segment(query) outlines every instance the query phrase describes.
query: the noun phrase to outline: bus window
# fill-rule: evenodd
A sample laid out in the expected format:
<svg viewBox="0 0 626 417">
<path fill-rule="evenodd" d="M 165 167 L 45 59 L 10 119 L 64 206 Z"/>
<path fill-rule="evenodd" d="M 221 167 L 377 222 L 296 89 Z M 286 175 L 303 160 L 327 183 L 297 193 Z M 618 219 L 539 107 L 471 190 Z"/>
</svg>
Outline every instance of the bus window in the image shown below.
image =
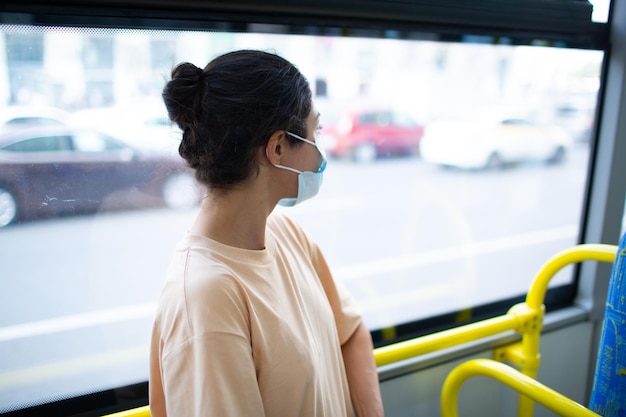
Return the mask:
<svg viewBox="0 0 626 417">
<path fill-rule="evenodd" d="M 522 296 L 542 263 L 554 253 L 578 242 L 603 51 L 518 43 L 505 39 L 464 37 L 455 42 L 396 38 L 245 32 L 41 27 L 7 24 L 0 26 L 0 45 L 10 53 L 0 63 L 0 104 L 6 108 L 55 107 L 71 115 L 62 125 L 101 132 L 131 148 L 123 164 L 112 170 L 111 152 L 89 152 L 89 161 L 67 165 L 53 158 L 26 161 L 26 156 L 0 151 L 0 208 L 3 273 L 0 290 L 0 412 L 87 393 L 142 383 L 148 378 L 148 343 L 154 307 L 173 247 L 196 213 L 197 204 L 168 204 L 162 200 L 167 187 L 165 167 L 185 171 L 176 152 L 182 132 L 170 124 L 159 94 L 174 65 L 185 60 L 202 66 L 216 55 L 237 48 L 272 50 L 295 63 L 310 81 L 323 126 L 322 136 L 330 158 L 319 197 L 286 211 L 300 222 L 321 246 L 337 279 L 344 283 L 362 306 L 365 322 L 373 332 L 479 308 Z M 575 278 L 568 269 L 552 281 L 556 304 L 566 302 Z M 159 153 L 162 162 L 150 171 L 138 156 L 144 152 Z M 11 135 L 28 135 L 27 128 L 0 130 L 0 141 L 11 141 Z M 93 178 L 90 182 L 69 186 L 69 175 L 59 167 L 72 168 L 72 178 Z M 184 181 L 173 188 L 188 194 L 198 191 Z M 98 178 L 86 174 L 101 171 Z"/>
</svg>

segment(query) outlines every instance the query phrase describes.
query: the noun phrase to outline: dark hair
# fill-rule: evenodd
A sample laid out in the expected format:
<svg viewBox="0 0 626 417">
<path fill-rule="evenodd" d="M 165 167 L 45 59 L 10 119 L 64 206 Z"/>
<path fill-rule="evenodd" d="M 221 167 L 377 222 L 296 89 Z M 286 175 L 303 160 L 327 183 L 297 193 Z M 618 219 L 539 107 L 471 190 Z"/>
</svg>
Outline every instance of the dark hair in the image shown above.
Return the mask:
<svg viewBox="0 0 626 417">
<path fill-rule="evenodd" d="M 258 167 L 257 158 L 259 146 L 265 146 L 273 133 L 280 130 L 287 130 L 306 137 L 306 121 L 312 107 L 311 91 L 307 80 L 293 64 L 273 53 L 251 50 L 241 50 L 224 54 L 211 61 L 203 70 L 190 63 L 181 63 L 172 70 L 171 81 L 167 82 L 162 94 L 170 119 L 184 131 L 178 152 L 195 171 L 198 182 L 215 189 L 228 189 L 256 174 Z"/>
</svg>

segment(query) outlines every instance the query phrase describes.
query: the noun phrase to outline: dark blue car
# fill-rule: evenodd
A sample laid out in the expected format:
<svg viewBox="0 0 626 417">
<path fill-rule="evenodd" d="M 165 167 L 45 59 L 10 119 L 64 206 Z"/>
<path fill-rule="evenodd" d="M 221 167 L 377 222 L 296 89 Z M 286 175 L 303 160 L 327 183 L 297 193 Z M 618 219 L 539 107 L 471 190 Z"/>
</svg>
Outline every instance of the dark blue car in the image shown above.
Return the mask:
<svg viewBox="0 0 626 417">
<path fill-rule="evenodd" d="M 194 178 L 178 155 L 140 150 L 110 136 L 94 130 L 75 129 L 64 126 L 47 126 L 6 131 L 0 134 L 0 227 L 14 222 L 49 217 L 115 210 L 161 206 L 178 207 L 193 205 L 197 198 Z"/>
</svg>

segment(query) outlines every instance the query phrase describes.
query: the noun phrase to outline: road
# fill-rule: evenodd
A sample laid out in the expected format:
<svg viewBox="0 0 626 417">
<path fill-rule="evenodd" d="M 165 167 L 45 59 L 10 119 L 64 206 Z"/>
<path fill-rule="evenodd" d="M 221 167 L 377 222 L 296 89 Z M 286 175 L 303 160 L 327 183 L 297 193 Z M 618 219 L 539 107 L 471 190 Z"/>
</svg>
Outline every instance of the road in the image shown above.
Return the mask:
<svg viewBox="0 0 626 417">
<path fill-rule="evenodd" d="M 560 166 L 528 165 L 502 171 L 474 172 L 441 169 L 414 158 L 380 160 L 372 164 L 358 165 L 342 161 L 330 161 L 319 197 L 286 211 L 300 222 L 322 248 L 336 276 L 360 302 L 366 324 L 373 329 L 469 307 L 526 292 L 535 273 L 548 256 L 576 242 L 586 178 L 587 151 L 580 147 Z M 0 284 L 0 412 L 35 399 L 53 400 L 64 394 L 98 390 L 143 381 L 147 378 L 147 348 L 154 305 L 173 246 L 196 214 L 194 209 L 185 211 L 149 210 L 26 223 L 0 230 L 2 277 Z M 554 283 L 568 282 L 570 270 L 556 276 Z"/>
</svg>

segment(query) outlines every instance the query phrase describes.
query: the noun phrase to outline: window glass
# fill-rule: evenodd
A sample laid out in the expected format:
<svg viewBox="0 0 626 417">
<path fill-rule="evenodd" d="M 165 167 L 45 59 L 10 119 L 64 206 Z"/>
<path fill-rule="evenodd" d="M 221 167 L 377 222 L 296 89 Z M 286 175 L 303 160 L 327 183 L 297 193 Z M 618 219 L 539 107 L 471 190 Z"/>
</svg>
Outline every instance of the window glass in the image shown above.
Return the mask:
<svg viewBox="0 0 626 417">
<path fill-rule="evenodd" d="M 591 0 L 589 1 L 593 6 L 592 21 L 597 22 L 606 23 L 608 20 L 609 11 L 611 2 L 610 0 Z"/>
<path fill-rule="evenodd" d="M 71 150 L 71 138 L 68 136 L 47 136 L 45 137 L 37 137 L 18 141 L 1 148 L 5 150 L 15 152 L 50 152 L 67 151 Z"/>
<path fill-rule="evenodd" d="M 74 144 L 75 150 L 82 152 L 100 152 L 113 150 L 124 149 L 123 145 L 108 138 L 96 132 L 85 132 L 81 131 L 74 135 Z"/>
<path fill-rule="evenodd" d="M 554 252 L 577 243 L 603 55 L 601 51 L 497 43 L 482 43 L 279 34 L 37 27 L 0 25 L 0 41 L 10 53 L 0 61 L 0 106 L 55 107 L 71 114 L 71 124 L 103 132 L 125 144 L 160 155 L 159 161 L 128 158 L 120 161 L 90 159 L 61 167 L 57 161 L 23 164 L 0 162 L 0 242 L 4 275 L 0 287 L 0 411 L 146 381 L 148 366 L 148 345 L 155 302 L 174 246 L 192 221 L 198 206 L 169 201 L 197 191 L 188 181 L 182 162 L 177 153 L 181 132 L 169 123 L 160 92 L 174 65 L 185 60 L 202 67 L 219 53 L 241 48 L 273 50 L 295 63 L 309 80 L 321 118 L 323 140 L 330 158 L 319 196 L 286 212 L 298 220 L 320 245 L 337 279 L 344 283 L 362 307 L 365 323 L 374 331 L 446 314 L 472 309 L 525 294 L 537 270 Z M 111 148 L 94 135 L 77 137 L 78 148 L 94 152 Z M 551 290 L 573 284 L 572 270 L 566 269 L 552 281 Z M 517 128 L 498 124 L 507 119 Z"/>
<path fill-rule="evenodd" d="M 393 119 L 393 123 L 398 126 L 405 127 L 412 127 L 416 126 L 416 123 L 412 118 L 405 114 L 401 114 L 397 113 L 392 115 Z"/>
<path fill-rule="evenodd" d="M 4 123 L 8 126 L 27 125 L 31 126 L 32 125 L 60 125 L 62 124 L 59 120 L 42 117 L 21 117 L 8 120 Z"/>
</svg>

